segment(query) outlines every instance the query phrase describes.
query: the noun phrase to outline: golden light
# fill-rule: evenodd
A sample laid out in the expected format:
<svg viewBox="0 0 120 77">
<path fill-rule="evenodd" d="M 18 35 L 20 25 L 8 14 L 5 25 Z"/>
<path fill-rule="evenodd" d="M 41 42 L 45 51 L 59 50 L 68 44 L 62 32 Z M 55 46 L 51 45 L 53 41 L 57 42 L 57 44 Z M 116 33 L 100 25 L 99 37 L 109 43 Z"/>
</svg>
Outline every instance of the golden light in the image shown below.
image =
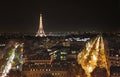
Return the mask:
<svg viewBox="0 0 120 77">
<path fill-rule="evenodd" d="M 89 66 L 88 69 L 88 73 L 91 73 L 93 70 L 92 66 Z"/>
<path fill-rule="evenodd" d="M 106 68 L 106 69 L 108 73 L 109 76 L 109 72 L 107 64 L 105 51 L 104 46 L 103 38 L 101 36 L 97 36 L 99 37 L 95 38 L 95 40 L 92 40 L 86 44 L 86 48 L 83 49 L 81 53 L 78 54 L 78 63 L 81 64 L 82 68 L 84 69 L 86 74 L 87 74 L 87 77 L 91 77 L 90 74 L 96 67 L 102 67 Z M 98 62 L 99 60 L 99 64 Z"/>
<path fill-rule="evenodd" d="M 96 61 L 97 59 L 95 55 L 93 55 L 93 60 Z"/>
</svg>

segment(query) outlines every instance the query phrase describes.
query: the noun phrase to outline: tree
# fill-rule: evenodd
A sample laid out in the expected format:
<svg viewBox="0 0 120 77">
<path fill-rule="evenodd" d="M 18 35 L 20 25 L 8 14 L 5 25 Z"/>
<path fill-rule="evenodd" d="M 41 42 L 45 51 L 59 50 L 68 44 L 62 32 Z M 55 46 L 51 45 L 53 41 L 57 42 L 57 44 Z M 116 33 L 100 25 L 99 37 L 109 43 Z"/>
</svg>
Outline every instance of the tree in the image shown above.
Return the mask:
<svg viewBox="0 0 120 77">
<path fill-rule="evenodd" d="M 107 70 L 104 68 L 96 67 L 91 74 L 92 77 L 108 77 Z"/>
<path fill-rule="evenodd" d="M 22 73 L 21 75 L 21 71 L 17 70 L 10 70 L 9 74 L 7 75 L 10 77 L 21 77 Z"/>
<path fill-rule="evenodd" d="M 71 77 L 77 77 L 75 76 L 82 77 L 87 77 L 87 76 L 84 70 L 80 64 L 73 64 L 75 65 L 71 66 L 72 69 L 70 73 L 71 75 Z"/>
</svg>

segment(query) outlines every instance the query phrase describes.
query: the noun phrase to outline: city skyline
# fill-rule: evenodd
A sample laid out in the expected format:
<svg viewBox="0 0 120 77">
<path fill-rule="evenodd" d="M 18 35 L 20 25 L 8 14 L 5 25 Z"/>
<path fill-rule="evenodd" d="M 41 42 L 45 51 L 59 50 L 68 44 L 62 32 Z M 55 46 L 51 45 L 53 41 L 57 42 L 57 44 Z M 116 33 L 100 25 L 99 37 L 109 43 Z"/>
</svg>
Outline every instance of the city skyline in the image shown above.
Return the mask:
<svg viewBox="0 0 120 77">
<path fill-rule="evenodd" d="M 111 0 L 107 1 L 98 0 L 98 1 L 58 1 L 32 1 L 28 2 L 23 1 L 13 2 L 0 2 L 2 3 L 0 9 L 1 7 L 0 18 L 0 32 L 31 32 L 36 33 L 38 29 L 39 25 L 39 14 L 42 13 L 43 15 L 43 20 L 44 28 L 45 32 L 47 32 L 54 31 L 52 32 L 61 31 L 79 31 L 83 32 L 88 31 L 113 32 L 119 32 L 120 27 L 118 26 L 120 25 L 119 20 L 120 15 L 118 14 L 120 13 L 119 10 L 120 8 L 119 3 L 118 1 L 114 2 L 110 1 Z"/>
</svg>

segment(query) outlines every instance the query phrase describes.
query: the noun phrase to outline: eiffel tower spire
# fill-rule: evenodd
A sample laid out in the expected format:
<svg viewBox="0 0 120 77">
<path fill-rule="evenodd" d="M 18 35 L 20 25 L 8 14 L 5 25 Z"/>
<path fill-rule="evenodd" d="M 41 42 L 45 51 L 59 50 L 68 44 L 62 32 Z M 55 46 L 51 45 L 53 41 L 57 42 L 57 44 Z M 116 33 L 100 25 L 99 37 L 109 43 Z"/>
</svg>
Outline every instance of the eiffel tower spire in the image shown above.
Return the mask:
<svg viewBox="0 0 120 77">
<path fill-rule="evenodd" d="M 46 35 L 43 28 L 42 18 L 42 14 L 40 14 L 40 20 L 38 32 L 37 31 L 36 38 L 38 36 L 42 37 L 46 36 Z"/>
</svg>

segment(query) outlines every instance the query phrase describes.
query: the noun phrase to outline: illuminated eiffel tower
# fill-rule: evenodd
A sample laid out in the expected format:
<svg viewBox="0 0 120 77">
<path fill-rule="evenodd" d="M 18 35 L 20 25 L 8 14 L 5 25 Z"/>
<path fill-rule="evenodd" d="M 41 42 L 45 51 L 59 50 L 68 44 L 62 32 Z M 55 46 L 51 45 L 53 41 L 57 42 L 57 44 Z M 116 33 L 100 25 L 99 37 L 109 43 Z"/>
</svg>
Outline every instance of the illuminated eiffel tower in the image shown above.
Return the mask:
<svg viewBox="0 0 120 77">
<path fill-rule="evenodd" d="M 96 67 L 104 68 L 108 71 L 107 72 L 109 76 L 109 70 L 107 64 L 107 60 L 105 51 L 104 46 L 104 44 L 102 36 L 98 36 L 95 40 L 92 40 L 87 43 L 85 49 L 83 49 L 81 53 L 78 54 L 78 64 L 81 64 L 83 69 L 84 69 L 86 74 L 87 74 L 87 77 L 91 77 L 90 72 L 91 74 Z"/>
<path fill-rule="evenodd" d="M 46 35 L 43 28 L 42 19 L 42 14 L 40 14 L 40 20 L 38 32 L 37 31 L 36 37 L 40 36 L 41 37 L 45 37 Z"/>
</svg>

